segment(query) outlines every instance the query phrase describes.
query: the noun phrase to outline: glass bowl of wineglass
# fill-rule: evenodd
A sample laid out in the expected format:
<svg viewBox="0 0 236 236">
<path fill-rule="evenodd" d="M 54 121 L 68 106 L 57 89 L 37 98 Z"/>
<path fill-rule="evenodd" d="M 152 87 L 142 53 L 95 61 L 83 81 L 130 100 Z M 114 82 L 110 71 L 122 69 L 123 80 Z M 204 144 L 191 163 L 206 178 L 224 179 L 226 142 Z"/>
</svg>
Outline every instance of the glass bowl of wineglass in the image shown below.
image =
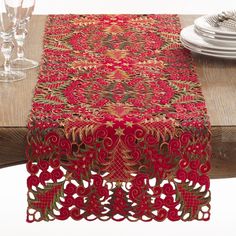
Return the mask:
<svg viewBox="0 0 236 236">
<path fill-rule="evenodd" d="M 22 4 L 19 10 L 18 14 L 11 14 L 12 18 L 16 17 L 18 21 L 16 29 L 14 35 L 16 41 L 17 47 L 17 58 L 11 61 L 11 66 L 13 70 L 26 70 L 34 68 L 38 66 L 38 62 L 33 60 L 26 57 L 25 58 L 24 47 L 25 41 L 28 31 L 28 27 L 35 5 L 35 0 L 21 0 Z M 7 5 L 7 1 L 9 0 L 5 0 L 6 5 L 8 10 L 8 12 L 12 12 L 12 8 L 11 10 Z"/>
<path fill-rule="evenodd" d="M 14 48 L 13 40 L 14 34 L 17 24 L 17 17 L 12 17 L 10 13 L 9 14 L 7 10 L 3 0 L 0 0 L 0 36 L 2 40 L 1 49 L 1 51 L 4 57 L 4 69 L 0 71 L 0 82 L 12 82 L 21 80 L 25 78 L 25 73 L 18 71 L 14 71 L 11 69 L 10 62 L 11 57 L 13 48 Z M 22 0 L 6 0 L 5 1 L 9 1 L 9 5 L 11 6 L 15 16 L 17 16 L 21 7 Z"/>
</svg>

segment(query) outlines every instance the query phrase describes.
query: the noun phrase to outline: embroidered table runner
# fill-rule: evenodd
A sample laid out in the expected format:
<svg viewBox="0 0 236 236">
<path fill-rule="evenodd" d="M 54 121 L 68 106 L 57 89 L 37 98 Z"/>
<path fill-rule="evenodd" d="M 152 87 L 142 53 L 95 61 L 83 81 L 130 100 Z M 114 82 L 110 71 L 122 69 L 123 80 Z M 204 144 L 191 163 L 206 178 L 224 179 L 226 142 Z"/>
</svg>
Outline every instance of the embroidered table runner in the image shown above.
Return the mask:
<svg viewBox="0 0 236 236">
<path fill-rule="evenodd" d="M 91 220 L 97 219 L 104 220 L 113 219 L 119 221 L 126 219 L 133 221 L 139 220 L 148 221 L 152 220 L 161 221 L 168 219 L 172 221 L 183 220 L 208 220 L 210 216 L 209 161 L 211 153 L 210 142 L 210 126 L 204 99 L 190 53 L 182 47 L 179 41 L 180 25 L 178 16 L 174 15 L 50 15 L 45 26 L 44 45 L 42 63 L 33 100 L 33 105 L 28 126 L 28 143 L 26 152 L 28 160 L 27 169 L 30 175 L 27 180 L 28 192 L 27 222 L 58 219 Z"/>
</svg>

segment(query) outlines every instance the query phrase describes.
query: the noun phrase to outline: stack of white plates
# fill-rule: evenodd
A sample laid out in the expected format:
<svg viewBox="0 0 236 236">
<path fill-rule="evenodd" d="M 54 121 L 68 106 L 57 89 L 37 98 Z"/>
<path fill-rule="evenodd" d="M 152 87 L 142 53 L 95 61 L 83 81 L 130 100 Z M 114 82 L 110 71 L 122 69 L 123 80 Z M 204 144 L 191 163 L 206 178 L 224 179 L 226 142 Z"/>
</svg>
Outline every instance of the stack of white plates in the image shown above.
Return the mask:
<svg viewBox="0 0 236 236">
<path fill-rule="evenodd" d="M 223 27 L 221 26 L 216 26 L 211 23 L 211 19 L 216 15 L 209 15 L 200 17 L 194 21 L 194 25 L 189 26 L 183 29 L 180 35 L 180 39 L 184 47 L 194 52 L 206 55 L 215 57 L 232 59 L 236 59 L 236 29 Z"/>
</svg>

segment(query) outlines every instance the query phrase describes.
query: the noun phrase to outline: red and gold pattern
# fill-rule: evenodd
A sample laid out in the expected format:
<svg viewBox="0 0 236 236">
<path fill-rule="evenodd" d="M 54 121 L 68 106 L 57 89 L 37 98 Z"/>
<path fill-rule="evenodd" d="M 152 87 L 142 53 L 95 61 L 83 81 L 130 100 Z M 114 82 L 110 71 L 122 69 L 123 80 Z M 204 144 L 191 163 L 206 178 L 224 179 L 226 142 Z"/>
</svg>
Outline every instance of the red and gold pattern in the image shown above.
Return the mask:
<svg viewBox="0 0 236 236">
<path fill-rule="evenodd" d="M 208 173 L 210 169 L 210 126 L 203 97 L 190 53 L 182 47 L 179 41 L 180 25 L 178 17 L 174 15 L 52 15 L 48 17 L 45 31 L 43 59 L 33 101 L 33 106 L 28 127 L 27 169 L 30 174 L 27 181 L 28 189 L 28 222 L 59 219 L 64 220 L 70 217 L 76 220 L 84 219 L 91 220 L 97 219 L 104 220 L 112 219 L 119 221 L 126 219 L 133 221 L 141 220 L 146 221 L 154 220 L 161 221 L 168 219 L 172 221 L 208 220 L 210 216 L 210 197 Z"/>
</svg>

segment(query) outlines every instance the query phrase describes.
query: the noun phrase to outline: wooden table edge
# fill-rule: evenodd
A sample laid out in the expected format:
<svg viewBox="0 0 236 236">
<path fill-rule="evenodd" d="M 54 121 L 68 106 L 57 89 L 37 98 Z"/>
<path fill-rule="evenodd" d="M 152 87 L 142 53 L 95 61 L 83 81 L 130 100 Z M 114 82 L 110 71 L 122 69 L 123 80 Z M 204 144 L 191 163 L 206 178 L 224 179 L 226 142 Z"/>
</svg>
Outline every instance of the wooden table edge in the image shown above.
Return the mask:
<svg viewBox="0 0 236 236">
<path fill-rule="evenodd" d="M 221 178 L 231 178 L 236 177 L 236 159 L 232 153 L 228 153 L 228 151 L 233 144 L 235 146 L 236 140 L 224 140 L 224 133 L 226 133 L 233 129 L 236 134 L 236 126 L 228 127 L 217 127 L 212 126 L 212 134 L 217 136 L 212 144 L 213 151 L 213 155 L 211 161 L 212 165 L 212 169 L 209 174 L 210 178 L 214 179 Z M 27 162 L 25 154 L 27 127 L 0 127 L 0 169 L 3 168 L 10 167 L 21 164 L 25 164 Z M 228 138 L 228 133 L 226 137 Z M 6 152 L 8 154 L 6 157 Z M 11 138 L 14 137 L 14 139 Z M 235 152 L 235 150 L 232 151 Z"/>
</svg>

